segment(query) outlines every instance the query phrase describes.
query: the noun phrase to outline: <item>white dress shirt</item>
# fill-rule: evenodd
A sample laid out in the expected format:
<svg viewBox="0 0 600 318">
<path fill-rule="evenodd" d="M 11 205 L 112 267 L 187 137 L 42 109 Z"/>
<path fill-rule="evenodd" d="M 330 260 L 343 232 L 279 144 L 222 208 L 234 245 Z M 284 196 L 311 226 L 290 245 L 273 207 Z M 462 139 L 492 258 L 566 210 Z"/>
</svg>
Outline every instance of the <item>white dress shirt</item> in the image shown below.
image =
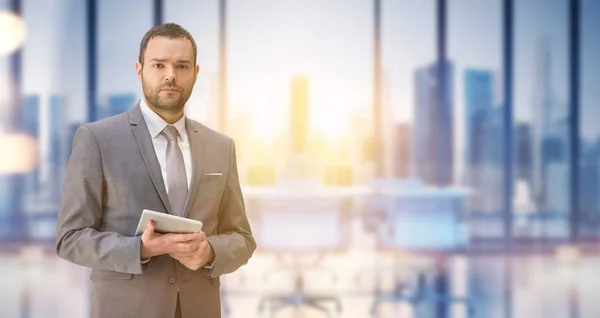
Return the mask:
<svg viewBox="0 0 600 318">
<path fill-rule="evenodd" d="M 166 151 L 168 141 L 161 133 L 165 127 L 169 124 L 157 114 L 149 108 L 143 99 L 141 99 L 140 104 L 141 111 L 148 128 L 153 144 L 156 155 L 161 168 L 161 172 L 167 193 L 168 193 L 168 176 L 166 166 Z M 192 174 L 192 164 L 191 149 L 185 125 L 185 115 L 180 120 L 173 125 L 179 131 L 178 144 L 182 152 L 185 166 L 186 176 L 188 183 L 188 190 L 191 186 Z"/>
<path fill-rule="evenodd" d="M 143 117 L 147 125 L 153 144 L 156 155 L 159 162 L 163 179 L 167 193 L 168 193 L 168 176 L 166 168 L 166 150 L 168 141 L 161 133 L 164 128 L 169 124 L 148 107 L 143 98 L 141 98 L 140 105 Z M 185 125 L 185 115 L 180 120 L 173 125 L 179 131 L 178 144 L 183 154 L 186 176 L 188 183 L 188 190 L 191 186 L 192 174 L 192 162 L 191 149 Z M 208 264 L 203 268 L 207 275 L 210 275 L 210 270 L 214 267 L 214 260 L 209 264 Z M 146 259 L 141 259 L 143 265 L 149 262 L 151 258 Z"/>
</svg>

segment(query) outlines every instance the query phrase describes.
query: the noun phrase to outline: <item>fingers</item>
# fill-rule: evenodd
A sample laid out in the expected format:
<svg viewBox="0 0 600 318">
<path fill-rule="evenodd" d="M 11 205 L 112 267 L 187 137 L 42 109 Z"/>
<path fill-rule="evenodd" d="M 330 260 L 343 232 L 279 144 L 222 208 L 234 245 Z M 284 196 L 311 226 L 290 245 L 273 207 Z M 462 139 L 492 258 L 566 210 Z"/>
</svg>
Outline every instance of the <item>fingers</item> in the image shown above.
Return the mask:
<svg viewBox="0 0 600 318">
<path fill-rule="evenodd" d="M 200 241 L 188 241 L 190 242 L 185 242 L 175 243 L 173 246 L 173 253 L 186 253 L 190 254 L 196 251 L 200 245 Z"/>
<path fill-rule="evenodd" d="M 199 242 L 207 239 L 204 232 L 196 232 L 198 233 L 182 234 L 167 234 L 169 235 L 169 239 L 171 243 L 180 243 L 182 242 L 197 241 Z"/>
<path fill-rule="evenodd" d="M 206 237 L 204 232 L 196 232 L 198 233 L 184 234 L 164 234 L 160 239 L 164 239 L 163 243 L 166 247 L 167 253 L 174 253 L 188 255 L 193 255 L 201 244 L 206 241 Z"/>
<path fill-rule="evenodd" d="M 193 241 L 181 243 L 176 243 L 173 247 L 172 251 L 170 253 L 178 256 L 187 257 L 195 257 L 199 254 L 204 254 L 206 249 L 208 248 L 208 244 L 206 240 L 198 242 L 199 241 Z"/>
</svg>

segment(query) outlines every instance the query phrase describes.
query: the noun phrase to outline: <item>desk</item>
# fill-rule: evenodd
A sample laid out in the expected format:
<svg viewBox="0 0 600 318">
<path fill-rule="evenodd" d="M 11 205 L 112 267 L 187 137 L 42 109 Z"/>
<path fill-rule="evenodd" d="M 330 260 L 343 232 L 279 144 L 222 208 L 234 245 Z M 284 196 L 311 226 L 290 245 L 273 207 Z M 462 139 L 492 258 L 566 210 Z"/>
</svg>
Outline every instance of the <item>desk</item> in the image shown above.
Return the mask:
<svg viewBox="0 0 600 318">
<path fill-rule="evenodd" d="M 321 264 L 322 258 L 331 253 L 343 253 L 348 249 L 353 202 L 360 194 L 366 193 L 366 188 L 327 188 L 304 182 L 269 188 L 244 188 L 244 196 L 247 203 L 247 211 L 257 244 L 257 252 L 275 256 L 277 260 L 277 267 L 266 271 L 265 278 L 277 271 L 291 272 L 293 279 L 293 291 L 264 294 L 258 308 L 259 312 L 273 315 L 283 308 L 304 306 L 311 307 L 331 317 L 340 315 L 342 308 L 340 299 L 333 293 L 322 293 L 308 292 L 304 287 L 304 276 L 310 271 L 324 271 L 330 274 L 334 283 L 337 279 L 335 270 L 324 268 Z"/>
</svg>

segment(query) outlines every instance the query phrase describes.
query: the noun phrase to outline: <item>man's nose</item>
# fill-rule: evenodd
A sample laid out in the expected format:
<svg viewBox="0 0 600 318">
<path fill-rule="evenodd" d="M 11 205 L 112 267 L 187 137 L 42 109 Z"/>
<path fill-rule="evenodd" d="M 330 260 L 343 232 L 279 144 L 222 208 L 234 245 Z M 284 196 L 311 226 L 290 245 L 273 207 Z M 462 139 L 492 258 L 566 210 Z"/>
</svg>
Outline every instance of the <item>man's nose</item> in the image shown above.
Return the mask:
<svg viewBox="0 0 600 318">
<path fill-rule="evenodd" d="M 166 68 L 165 81 L 168 82 L 175 82 L 176 78 L 175 71 L 173 67 L 168 67 Z"/>
</svg>

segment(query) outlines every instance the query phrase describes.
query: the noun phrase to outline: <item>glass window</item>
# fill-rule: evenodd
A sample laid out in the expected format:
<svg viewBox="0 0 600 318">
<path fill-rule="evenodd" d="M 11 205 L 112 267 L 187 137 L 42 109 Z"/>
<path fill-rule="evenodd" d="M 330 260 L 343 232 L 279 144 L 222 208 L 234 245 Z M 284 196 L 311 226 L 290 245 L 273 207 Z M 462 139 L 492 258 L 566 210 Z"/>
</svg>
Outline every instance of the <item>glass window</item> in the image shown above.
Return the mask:
<svg viewBox="0 0 600 318">
<path fill-rule="evenodd" d="M 585 0 L 581 2 L 580 69 L 580 134 L 579 138 L 580 146 L 580 168 L 579 202 L 581 214 L 580 219 L 580 233 L 584 236 L 598 235 L 600 230 L 600 206 L 599 202 L 600 192 L 600 127 L 597 123 L 597 118 L 600 118 L 600 108 L 598 104 L 600 97 L 600 79 L 598 75 L 600 71 L 600 63 L 597 58 L 600 54 L 600 40 L 597 36 L 597 31 L 600 27 L 600 20 L 596 17 L 600 11 L 600 2 L 591 0 Z"/>
<path fill-rule="evenodd" d="M 342 182 L 361 182 L 362 170 L 354 165 L 360 163 L 360 140 L 364 140 L 372 105 L 372 51 L 372 3 L 358 0 L 346 1 L 293 1 L 277 2 L 263 0 L 259 1 L 228 1 L 228 43 L 227 66 L 228 134 L 237 140 L 240 180 L 254 184 L 264 184 L 272 181 L 269 176 L 296 178 L 303 177 L 329 180 L 328 171 L 334 171 L 332 179 L 340 180 L 335 176 L 343 175 Z"/>
<path fill-rule="evenodd" d="M 33 239 L 54 240 L 55 220 L 58 211 L 67 160 L 70 153 L 74 128 L 82 124 L 87 117 L 85 65 L 86 61 L 85 44 L 86 7 L 83 1 L 63 8 L 55 1 L 23 0 L 23 14 L 27 24 L 27 36 L 23 52 L 22 69 L 21 129 L 38 140 L 39 166 L 24 177 L 23 186 L 24 209 L 28 216 L 28 232 Z"/>
<path fill-rule="evenodd" d="M 382 128 L 384 137 L 385 176 L 403 179 L 422 178 L 420 159 L 422 149 L 418 147 L 418 140 L 428 133 L 420 130 L 416 119 L 420 118 L 418 110 L 426 108 L 419 105 L 421 88 L 426 84 L 419 80 L 419 72 L 433 66 L 436 62 L 436 1 L 383 1 L 382 2 L 381 32 L 382 96 Z"/>
<path fill-rule="evenodd" d="M 516 223 L 514 233 L 518 237 L 541 238 L 566 238 L 569 234 L 569 182 L 570 178 L 569 157 L 569 90 L 568 21 L 569 2 L 565 0 L 552 0 L 548 1 L 516 1 L 514 9 L 514 79 L 513 83 L 514 101 L 513 109 L 514 133 L 513 143 L 515 156 L 513 210 Z"/>
<path fill-rule="evenodd" d="M 116 0 L 109 0 L 105 1 L 97 1 L 97 59 L 96 63 L 97 77 L 97 95 L 95 120 L 100 119 L 120 113 L 128 110 L 140 100 L 142 96 L 141 84 L 138 80 L 135 69 L 135 64 L 138 59 L 140 43 L 144 35 L 153 26 L 153 7 L 145 0 L 122 1 Z"/>
<path fill-rule="evenodd" d="M 196 42 L 198 51 L 197 62 L 201 68 L 191 96 L 186 105 L 186 115 L 212 128 L 218 129 L 218 109 L 219 83 L 218 79 L 219 69 L 219 1 L 215 0 L 205 1 L 183 0 L 166 0 L 164 6 L 164 22 L 174 22 L 179 24 L 190 32 Z"/>
<path fill-rule="evenodd" d="M 6 130 L 9 123 L 8 115 L 10 116 L 9 108 L 11 101 L 12 94 L 11 90 L 13 86 L 11 82 L 11 58 L 13 55 L 9 50 L 14 46 L 14 42 L 7 39 L 8 37 L 0 40 L 0 117 L 0 131 L 2 131 L 2 126 L 5 126 L 4 130 Z M 0 0 L 0 12 L 2 15 L 2 28 L 10 28 L 9 15 L 12 15 L 12 10 L 9 0 Z M 12 29 L 2 29 L 2 32 L 10 32 Z"/>
<path fill-rule="evenodd" d="M 469 190 L 470 194 L 466 202 L 466 208 L 469 213 L 471 242 L 475 242 L 479 239 L 502 239 L 504 235 L 502 212 L 504 196 L 504 154 L 503 149 L 505 132 L 504 128 L 505 108 L 502 87 L 504 78 L 503 73 L 502 0 L 474 2 L 466 0 L 454 0 L 447 3 L 447 57 L 451 72 L 448 76 L 449 85 L 453 90 L 450 94 L 453 107 L 454 137 L 454 183 Z M 487 257 L 475 256 L 468 258 L 470 271 L 468 295 L 473 302 L 476 315 L 483 317 L 502 317 L 505 311 L 503 290 L 507 280 L 503 256 Z"/>
<path fill-rule="evenodd" d="M 19 65 L 13 65 L 11 59 L 13 55 L 0 57 L 0 117 L 4 114 L 5 106 L 10 108 L 10 131 L 0 132 L 0 142 L 15 141 L 15 147 L 5 151 L 1 148 L 2 159 L 19 154 L 17 162 L 30 160 L 35 164 L 26 171 L 0 171 L 0 247 L 3 251 L 0 262 L 7 273 L 8 288 L 15 291 L 12 295 L 2 298 L 2 313 L 8 316 L 56 317 L 65 315 L 59 310 L 64 307 L 67 298 L 73 315 L 85 316 L 87 308 L 83 299 L 71 291 L 85 289 L 85 283 L 70 281 L 68 289 L 59 283 L 52 286 L 51 291 L 38 282 L 35 274 L 41 266 L 55 272 L 48 274 L 60 277 L 56 282 L 69 280 L 67 272 L 72 279 L 79 269 L 55 265 L 58 259 L 55 255 L 48 257 L 43 253 L 44 248 L 55 245 L 55 232 L 66 162 L 70 151 L 71 142 L 69 138 L 70 125 L 83 122 L 86 118 L 85 53 L 85 1 L 71 1 L 21 0 L 20 4 L 22 17 L 25 23 L 25 37 L 21 52 Z M 11 74 L 13 66 L 18 66 L 20 70 L 21 82 L 14 82 Z M 0 1 L 0 10 L 7 8 L 8 1 Z M 11 102 L 4 103 L 7 96 Z"/>
<path fill-rule="evenodd" d="M 12 124 L 12 119 L 9 117 L 13 114 L 12 99 L 13 95 L 11 90 L 13 86 L 11 75 L 11 61 L 12 54 L 8 53 L 8 48 L 9 44 L 3 41 L 0 45 L 5 46 L 0 49 L 0 52 L 6 52 L 6 53 L 0 53 L 0 138 L 2 138 L 9 128 L 8 126 Z M 13 234 L 11 230 L 12 227 L 11 220 L 13 213 L 11 213 L 13 202 L 13 190 L 14 186 L 12 178 L 6 173 L 0 172 L 0 239 L 10 238 Z M 11 9 L 8 0 L 0 0 L 0 13 L 5 14 Z M 7 17 L 4 14 L 3 18 Z M 4 151 L 2 148 L 0 151 Z"/>
<path fill-rule="evenodd" d="M 502 237 L 503 233 L 502 215 L 504 179 L 503 153 L 504 137 L 504 116 L 503 93 L 501 89 L 503 82 L 502 45 L 502 1 L 489 1 L 473 3 L 467 0 L 453 0 L 448 3 L 447 12 L 448 58 L 452 71 L 449 79 L 453 88 L 454 122 L 455 168 L 455 180 L 473 193 L 468 200 L 468 210 L 472 213 L 471 233 L 472 237 Z"/>
<path fill-rule="evenodd" d="M 21 52 L 20 71 L 21 83 L 13 83 L 11 75 L 12 62 L 9 56 L 2 58 L 1 77 L 7 81 L 3 86 L 17 89 L 4 96 L 10 96 L 10 101 L 2 105 L 12 108 L 10 119 L 11 131 L 18 133 L 30 141 L 19 143 L 19 148 L 24 158 L 30 159 L 36 164 L 32 170 L 7 177 L 2 177 L 4 186 L 8 186 L 11 191 L 6 200 L 2 199 L 2 205 L 17 217 L 10 222 L 2 222 L 10 225 L 10 232 L 35 240 L 55 241 L 55 222 L 58 211 L 66 161 L 70 152 L 69 125 L 74 122 L 82 123 L 85 118 L 85 52 L 84 48 L 85 26 L 85 2 L 79 2 L 71 6 L 63 7 L 56 1 L 29 0 L 21 2 L 21 13 L 25 23 L 25 37 Z M 7 4 L 3 1 L 3 7 L 8 8 Z"/>
</svg>

